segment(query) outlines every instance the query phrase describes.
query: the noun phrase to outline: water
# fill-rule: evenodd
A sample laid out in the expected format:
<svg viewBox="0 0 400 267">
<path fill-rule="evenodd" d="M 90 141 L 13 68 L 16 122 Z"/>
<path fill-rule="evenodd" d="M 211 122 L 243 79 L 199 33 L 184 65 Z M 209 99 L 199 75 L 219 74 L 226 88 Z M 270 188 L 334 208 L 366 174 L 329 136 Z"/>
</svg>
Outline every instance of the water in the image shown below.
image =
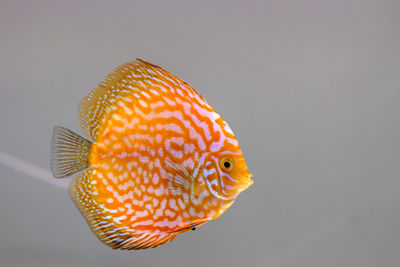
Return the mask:
<svg viewBox="0 0 400 267">
<path fill-rule="evenodd" d="M 1 126 L 0 152 L 0 266 L 316 266 L 398 266 L 400 261 L 398 250 L 400 243 L 398 204 L 400 200 L 399 162 L 400 158 L 400 77 L 400 34 L 398 30 L 400 6 L 398 1 L 238 1 L 148 2 L 116 1 L 105 3 L 90 1 L 40 1 L 3 1 L 0 5 L 0 120 Z M 53 125 L 63 125 L 81 134 L 77 117 L 77 102 L 100 82 L 112 68 L 138 57 L 164 67 L 193 85 L 228 122 L 238 138 L 254 178 L 254 185 L 242 194 L 235 203 L 223 216 L 156 249 L 141 251 L 114 251 L 100 243 L 92 233 L 70 199 L 66 187 L 69 181 L 51 179 L 49 169 L 50 141 Z"/>
</svg>

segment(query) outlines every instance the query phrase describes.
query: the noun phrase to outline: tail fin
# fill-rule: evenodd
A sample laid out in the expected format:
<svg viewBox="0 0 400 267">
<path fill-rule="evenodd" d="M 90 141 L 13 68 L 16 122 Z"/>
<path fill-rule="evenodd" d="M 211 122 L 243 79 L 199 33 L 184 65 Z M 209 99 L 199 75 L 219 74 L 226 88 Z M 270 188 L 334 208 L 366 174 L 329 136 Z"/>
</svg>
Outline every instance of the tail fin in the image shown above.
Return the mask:
<svg viewBox="0 0 400 267">
<path fill-rule="evenodd" d="M 90 150 L 91 142 L 82 137 L 70 130 L 64 127 L 59 126 L 55 126 L 53 132 L 51 146 L 51 168 L 54 178 L 61 178 L 69 176 L 82 170 L 88 168 L 89 164 L 89 154 Z"/>
</svg>

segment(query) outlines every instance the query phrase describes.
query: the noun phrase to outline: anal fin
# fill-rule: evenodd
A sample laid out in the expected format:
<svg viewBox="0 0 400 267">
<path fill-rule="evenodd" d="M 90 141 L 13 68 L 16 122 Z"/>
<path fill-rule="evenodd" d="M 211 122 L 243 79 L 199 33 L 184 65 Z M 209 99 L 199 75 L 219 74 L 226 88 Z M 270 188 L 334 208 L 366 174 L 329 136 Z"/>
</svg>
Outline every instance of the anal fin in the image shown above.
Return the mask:
<svg viewBox="0 0 400 267">
<path fill-rule="evenodd" d="M 74 202 L 82 214 L 85 218 L 91 229 L 99 239 L 101 241 L 105 244 L 115 249 L 131 250 L 132 249 L 144 249 L 161 245 L 175 238 L 180 233 L 159 232 L 156 233 L 149 231 L 144 232 L 140 231 L 136 231 L 129 226 L 119 224 L 113 220 L 113 215 L 107 211 L 102 204 L 97 202 L 93 194 L 95 189 L 93 184 L 91 183 L 95 177 L 97 172 L 94 167 L 80 174 L 76 179 L 72 181 L 69 187 L 70 194 Z"/>
</svg>

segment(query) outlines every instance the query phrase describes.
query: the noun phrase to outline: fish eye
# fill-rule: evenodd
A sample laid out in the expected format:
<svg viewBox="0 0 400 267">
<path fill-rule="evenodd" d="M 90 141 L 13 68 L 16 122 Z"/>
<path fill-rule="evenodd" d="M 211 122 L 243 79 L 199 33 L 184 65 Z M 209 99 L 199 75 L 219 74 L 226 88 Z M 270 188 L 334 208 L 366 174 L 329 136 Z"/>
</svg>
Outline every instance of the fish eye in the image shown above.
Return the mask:
<svg viewBox="0 0 400 267">
<path fill-rule="evenodd" d="M 232 158 L 228 157 L 223 157 L 220 161 L 220 168 L 225 171 L 230 171 L 232 170 L 234 166 L 234 162 Z"/>
</svg>

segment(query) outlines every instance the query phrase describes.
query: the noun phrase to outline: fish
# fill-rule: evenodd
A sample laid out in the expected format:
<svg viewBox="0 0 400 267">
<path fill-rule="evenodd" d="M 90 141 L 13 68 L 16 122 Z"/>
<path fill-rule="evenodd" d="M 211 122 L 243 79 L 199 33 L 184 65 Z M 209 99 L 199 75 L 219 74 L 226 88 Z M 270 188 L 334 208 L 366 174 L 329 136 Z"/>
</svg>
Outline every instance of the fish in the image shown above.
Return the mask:
<svg viewBox="0 0 400 267">
<path fill-rule="evenodd" d="M 54 126 L 51 144 L 51 170 L 55 178 L 63 178 L 78 173 L 77 177 L 70 182 L 69 189 L 71 198 L 98 239 L 111 248 L 125 250 L 153 248 L 172 240 L 179 234 L 195 229 L 209 221 L 217 218 L 231 206 L 239 194 L 250 186 L 253 182 L 238 141 L 227 123 L 191 85 L 160 67 L 140 59 L 136 59 L 120 66 L 115 69 L 79 103 L 79 122 L 84 133 L 84 137 L 62 126 Z"/>
</svg>

